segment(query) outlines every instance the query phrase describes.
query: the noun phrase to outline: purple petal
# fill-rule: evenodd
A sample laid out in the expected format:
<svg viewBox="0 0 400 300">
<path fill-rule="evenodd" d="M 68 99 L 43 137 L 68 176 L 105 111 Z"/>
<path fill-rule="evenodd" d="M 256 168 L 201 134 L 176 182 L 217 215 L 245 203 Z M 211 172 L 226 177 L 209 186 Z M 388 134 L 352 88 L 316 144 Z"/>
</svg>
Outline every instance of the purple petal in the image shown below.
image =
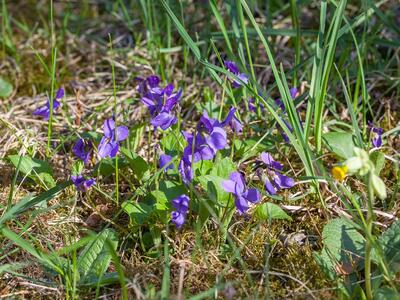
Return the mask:
<svg viewBox="0 0 400 300">
<path fill-rule="evenodd" d="M 293 179 L 277 172 L 274 176 L 272 180 L 276 187 L 280 189 L 284 189 L 293 187 L 295 183 Z"/>
<path fill-rule="evenodd" d="M 232 172 L 230 175 L 229 179 L 236 183 L 235 189 L 235 193 L 237 194 L 241 194 L 245 191 L 246 185 L 244 181 L 243 176 L 238 172 Z"/>
<path fill-rule="evenodd" d="M 232 180 L 223 180 L 221 184 L 222 187 L 226 192 L 235 194 L 236 190 L 235 191 L 236 183 L 236 182 Z"/>
<path fill-rule="evenodd" d="M 72 175 L 71 178 L 71 180 L 75 186 L 78 191 L 87 191 L 91 186 L 95 184 L 95 179 L 92 178 L 86 179 L 81 175 Z"/>
<path fill-rule="evenodd" d="M 223 128 L 217 127 L 215 127 L 211 133 L 206 139 L 206 142 L 208 146 L 216 152 L 217 151 L 225 148 L 226 144 L 227 144 L 226 133 Z"/>
<path fill-rule="evenodd" d="M 218 122 L 217 120 L 209 117 L 207 111 L 205 110 L 204 109 L 203 114 L 198 123 L 197 127 L 199 131 L 204 130 L 208 133 L 211 133 L 213 129 L 217 126 Z"/>
<path fill-rule="evenodd" d="M 269 167 L 276 168 L 274 169 L 282 170 L 283 168 L 282 163 L 281 165 L 278 161 L 277 163 L 270 154 L 266 152 L 262 152 L 260 155 L 260 157 L 263 163 L 264 163 Z"/>
<path fill-rule="evenodd" d="M 55 112 L 61 105 L 61 103 L 55 99 L 53 101 L 53 112 Z M 50 102 L 48 102 L 48 106 L 50 110 Z"/>
<path fill-rule="evenodd" d="M 90 178 L 86 180 L 85 180 L 83 184 L 84 190 L 88 190 L 91 186 L 95 185 L 96 181 L 94 180 L 96 179 Z"/>
<path fill-rule="evenodd" d="M 239 70 L 235 62 L 231 61 L 228 61 L 228 60 L 224 62 L 224 66 L 231 72 L 234 74 L 238 74 L 239 72 Z"/>
<path fill-rule="evenodd" d="M 148 107 L 149 111 L 152 116 L 156 109 L 156 103 L 150 98 L 145 96 L 141 98 L 141 102 Z"/>
<path fill-rule="evenodd" d="M 150 88 L 153 88 L 158 87 L 161 81 L 159 77 L 156 75 L 151 75 L 147 77 L 146 80 Z"/>
<path fill-rule="evenodd" d="M 379 135 L 372 140 L 372 144 L 374 148 L 380 148 L 382 145 L 382 139 L 381 135 Z"/>
<path fill-rule="evenodd" d="M 245 213 L 248 210 L 249 206 L 248 202 L 244 197 L 240 196 L 236 196 L 235 199 L 235 205 L 240 215 L 241 214 Z"/>
<path fill-rule="evenodd" d="M 171 163 L 172 157 L 169 155 L 165 154 L 161 154 L 159 158 L 159 164 L 160 168 L 164 168 L 165 167 L 164 171 L 167 171 L 169 169 L 173 169 L 174 167 L 175 166 Z"/>
<path fill-rule="evenodd" d="M 247 200 L 248 201 L 253 202 L 251 203 L 256 203 L 260 201 L 261 197 L 261 196 L 260 192 L 256 189 L 255 188 L 251 188 L 247 190 L 244 196 Z"/>
<path fill-rule="evenodd" d="M 33 115 L 40 116 L 44 118 L 46 120 L 50 119 L 49 118 L 50 113 L 50 109 L 46 106 L 42 106 L 44 107 L 41 107 L 37 109 L 33 112 Z"/>
<path fill-rule="evenodd" d="M 162 93 L 169 97 L 172 93 L 174 89 L 174 85 L 171 83 L 167 85 L 162 91 Z"/>
<path fill-rule="evenodd" d="M 56 93 L 55 99 L 59 99 L 63 98 L 65 93 L 64 94 L 64 90 L 63 88 L 59 88 Z"/>
<path fill-rule="evenodd" d="M 272 184 L 268 179 L 266 179 L 265 186 L 266 191 L 271 195 L 275 195 L 276 194 L 276 190 L 274 186 Z"/>
<path fill-rule="evenodd" d="M 243 83 L 246 84 L 248 83 L 248 77 L 245 73 L 241 73 L 236 76 L 242 81 L 240 81 L 235 79 L 233 83 L 233 87 L 236 88 L 237 88 L 243 85 Z"/>
<path fill-rule="evenodd" d="M 99 159 L 101 159 L 107 157 L 112 157 L 111 155 L 114 150 L 115 146 L 107 137 L 103 137 L 99 144 L 98 149 L 98 155 Z"/>
<path fill-rule="evenodd" d="M 202 160 L 212 160 L 214 157 L 216 153 L 210 147 L 206 145 L 204 145 L 197 149 L 194 154 L 194 162 L 196 162 Z"/>
<path fill-rule="evenodd" d="M 115 131 L 116 135 L 114 140 L 118 142 L 125 140 L 129 135 L 129 129 L 125 126 L 118 126 Z"/>
<path fill-rule="evenodd" d="M 115 124 L 114 120 L 111 118 L 104 120 L 103 128 L 103 132 L 104 136 L 110 139 L 113 139 L 114 136 Z"/>
<path fill-rule="evenodd" d="M 283 188 L 290 188 L 294 186 L 295 184 L 295 183 L 294 179 L 279 173 L 277 173 L 278 176 L 280 180 L 280 187 Z"/>
<path fill-rule="evenodd" d="M 184 137 L 185 139 L 188 143 L 190 146 L 193 142 L 193 135 L 187 132 L 183 131 L 181 133 Z"/>
<path fill-rule="evenodd" d="M 226 116 L 225 120 L 220 123 L 222 127 L 223 127 L 229 124 L 232 120 L 235 115 L 236 109 L 236 108 L 232 106 L 229 111 L 227 116 Z"/>
<path fill-rule="evenodd" d="M 84 140 L 80 138 L 75 144 L 72 150 L 74 154 L 86 164 L 90 158 L 91 148 L 92 150 L 92 145 L 90 141 L 86 144 Z"/>
<path fill-rule="evenodd" d="M 190 162 L 185 161 L 185 160 L 186 159 L 182 158 L 179 164 L 178 169 L 179 173 L 181 174 L 183 182 L 187 185 L 193 180 L 194 176 L 193 170 Z"/>
<path fill-rule="evenodd" d="M 178 212 L 177 211 L 173 211 L 171 214 L 171 218 L 173 223 L 175 224 L 178 229 L 182 227 L 186 220 L 185 219 L 186 215 Z"/>
<path fill-rule="evenodd" d="M 189 202 L 190 200 L 188 196 L 183 194 L 172 200 L 172 204 L 176 211 L 180 213 L 186 214 L 189 208 Z"/>
<path fill-rule="evenodd" d="M 290 94 L 292 99 L 295 99 L 298 92 L 298 89 L 295 87 L 294 87 L 290 89 Z"/>
<path fill-rule="evenodd" d="M 171 112 L 174 107 L 179 101 L 182 95 L 182 90 L 180 89 L 177 93 L 173 94 L 165 101 L 165 106 L 164 104 L 163 110 L 167 112 Z"/>
<path fill-rule="evenodd" d="M 171 114 L 167 113 L 168 112 L 164 112 L 162 113 L 161 113 L 157 116 L 151 120 L 151 124 L 155 127 L 159 127 L 164 130 L 168 129 L 168 128 L 177 123 L 177 118 Z"/>
</svg>

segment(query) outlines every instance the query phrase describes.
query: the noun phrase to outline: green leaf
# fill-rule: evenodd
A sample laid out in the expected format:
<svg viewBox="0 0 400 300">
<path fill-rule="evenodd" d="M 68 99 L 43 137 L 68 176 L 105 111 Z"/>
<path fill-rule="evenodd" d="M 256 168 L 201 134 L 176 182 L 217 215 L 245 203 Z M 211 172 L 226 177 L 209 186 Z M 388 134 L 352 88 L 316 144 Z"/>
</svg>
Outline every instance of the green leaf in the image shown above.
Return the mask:
<svg viewBox="0 0 400 300">
<path fill-rule="evenodd" d="M 378 151 L 374 151 L 370 156 L 371 161 L 374 163 L 375 167 L 375 172 L 378 177 L 383 168 L 385 163 L 385 158 L 384 154 Z"/>
<path fill-rule="evenodd" d="M 330 132 L 323 135 L 324 142 L 326 143 L 330 151 L 334 152 L 335 154 L 344 159 L 345 159 L 349 158 L 353 156 L 353 150 L 355 146 L 353 139 L 353 135 L 349 133 L 343 132 Z"/>
<path fill-rule="evenodd" d="M 224 179 L 228 179 L 231 173 L 235 171 L 236 171 L 236 167 L 234 163 L 233 163 L 228 156 L 224 158 L 216 161 L 209 175 L 213 175 L 224 178 Z"/>
<path fill-rule="evenodd" d="M 16 218 L 18 215 L 40 203 L 48 201 L 55 197 L 63 190 L 67 187 L 73 183 L 71 181 L 67 181 L 59 184 L 58 185 L 39 195 L 32 199 L 31 197 L 26 197 L 22 200 L 18 202 L 7 211 L 0 219 L 0 225 L 8 220 Z"/>
<path fill-rule="evenodd" d="M 365 240 L 353 223 L 343 218 L 332 219 L 324 228 L 322 234 L 324 247 L 320 254 L 315 254 L 318 262 L 326 274 L 328 276 L 332 279 L 337 278 L 336 269 L 345 264 L 353 266 L 361 265 L 362 259 L 364 255 Z"/>
<path fill-rule="evenodd" d="M 91 243 L 87 244 L 80 254 L 77 260 L 77 265 L 81 279 L 82 283 L 90 279 L 94 276 L 98 278 L 102 276 L 106 272 L 112 257 L 108 248 L 107 243 L 112 246 L 114 250 L 117 248 L 118 242 L 117 236 L 114 230 L 110 229 L 105 229 L 96 236 Z"/>
<path fill-rule="evenodd" d="M 226 179 L 218 176 L 212 175 L 206 175 L 198 177 L 199 182 L 203 189 L 207 191 L 207 196 L 215 203 L 217 203 L 222 206 L 225 206 L 228 200 L 229 200 L 230 194 L 224 191 L 221 185 L 223 180 L 227 180 Z"/>
<path fill-rule="evenodd" d="M 72 175 L 78 175 L 82 173 L 84 168 L 84 162 L 80 160 L 77 161 L 73 164 L 72 169 L 71 171 Z"/>
<path fill-rule="evenodd" d="M 164 135 L 160 142 L 163 150 L 167 153 L 171 155 L 178 153 L 182 149 L 183 145 L 186 145 L 186 142 L 182 134 L 176 129 L 174 129 L 167 133 L 164 133 Z"/>
<path fill-rule="evenodd" d="M 129 165 L 132 170 L 137 177 L 139 179 L 143 179 L 144 175 L 148 171 L 149 167 L 146 161 L 140 156 L 133 152 L 128 149 L 124 148 L 120 148 L 121 153 L 125 156 L 129 163 Z"/>
<path fill-rule="evenodd" d="M 99 174 L 103 176 L 109 176 L 113 174 L 114 174 L 115 170 L 116 163 L 116 159 L 115 157 L 113 158 L 107 158 L 103 159 L 94 166 L 94 173 L 98 175 Z M 119 158 L 118 161 L 118 169 L 122 169 L 128 166 L 129 163 L 128 163 L 127 159 L 123 158 Z"/>
<path fill-rule="evenodd" d="M 10 96 L 13 90 L 13 86 L 8 82 L 1 77 L 0 78 L 0 97 L 2 98 L 6 98 Z"/>
<path fill-rule="evenodd" d="M 129 201 L 127 201 L 121 204 L 123 209 L 129 216 L 132 224 L 141 225 L 147 221 L 151 216 L 154 210 L 154 207 L 145 203 L 141 202 L 142 203 L 137 203 Z"/>
<path fill-rule="evenodd" d="M 187 194 L 187 188 L 182 184 L 177 182 L 171 181 L 161 181 L 159 185 L 159 190 L 163 192 L 169 201 L 183 194 Z"/>
<path fill-rule="evenodd" d="M 257 206 L 256 210 L 255 211 L 255 215 L 258 219 L 262 220 L 277 219 L 292 220 L 292 218 L 282 209 L 277 205 L 272 203 L 267 202 Z"/>
<path fill-rule="evenodd" d="M 390 269 L 396 272 L 400 271 L 400 220 L 397 220 L 379 237 L 378 241 L 382 248 L 382 250 L 385 256 Z"/>
<path fill-rule="evenodd" d="M 42 185 L 44 187 L 51 188 L 55 186 L 56 184 L 53 178 L 53 171 L 49 164 L 45 161 L 29 157 L 29 156 L 10 155 L 8 157 L 12 164 L 21 172 L 26 175 L 33 180 L 38 184 Z"/>
<path fill-rule="evenodd" d="M 373 295 L 375 300 L 387 300 L 396 299 L 400 299 L 400 294 L 395 291 L 389 287 L 384 287 L 373 291 Z"/>
</svg>

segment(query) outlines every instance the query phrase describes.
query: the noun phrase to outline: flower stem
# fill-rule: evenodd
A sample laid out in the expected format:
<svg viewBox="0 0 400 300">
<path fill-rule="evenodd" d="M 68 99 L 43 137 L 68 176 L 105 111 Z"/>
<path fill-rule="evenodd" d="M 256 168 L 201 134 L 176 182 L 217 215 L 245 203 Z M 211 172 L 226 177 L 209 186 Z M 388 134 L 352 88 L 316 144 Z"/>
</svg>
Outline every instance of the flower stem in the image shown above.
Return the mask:
<svg viewBox="0 0 400 300">
<path fill-rule="evenodd" d="M 374 193 L 372 183 L 372 175 L 373 169 L 368 176 L 368 193 L 367 214 L 367 218 L 366 222 L 367 226 L 366 231 L 367 229 L 367 234 L 365 252 L 365 287 L 367 299 L 373 299 L 372 293 L 371 280 L 371 258 L 372 242 L 373 216 L 373 205 Z"/>
</svg>

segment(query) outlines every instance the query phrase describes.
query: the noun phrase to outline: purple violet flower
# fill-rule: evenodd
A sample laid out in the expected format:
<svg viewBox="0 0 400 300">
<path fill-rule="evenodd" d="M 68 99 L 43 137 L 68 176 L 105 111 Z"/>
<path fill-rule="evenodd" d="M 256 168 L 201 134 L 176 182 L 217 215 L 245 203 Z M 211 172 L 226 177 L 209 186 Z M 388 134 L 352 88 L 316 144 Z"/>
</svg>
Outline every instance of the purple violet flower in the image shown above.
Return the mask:
<svg viewBox="0 0 400 300">
<path fill-rule="evenodd" d="M 75 186 L 77 190 L 82 192 L 87 190 L 96 183 L 95 179 L 93 178 L 85 179 L 81 174 L 79 175 L 73 175 L 71 176 L 71 180 Z"/>
<path fill-rule="evenodd" d="M 190 200 L 188 196 L 183 194 L 172 200 L 172 204 L 175 209 L 171 214 L 172 220 L 175 224 L 178 229 L 182 227 L 186 220 L 186 216 L 189 208 L 189 200 Z"/>
<path fill-rule="evenodd" d="M 369 121 L 368 123 L 368 127 L 369 126 L 372 139 L 372 142 L 373 148 L 380 148 L 382 145 L 382 139 L 383 129 L 380 127 L 375 127 L 372 122 Z"/>
<path fill-rule="evenodd" d="M 187 156 L 186 158 L 185 156 L 181 158 L 178 168 L 178 170 L 182 177 L 182 181 L 187 185 L 193 180 L 194 176 L 194 174 L 191 162 L 187 160 Z"/>
<path fill-rule="evenodd" d="M 262 162 L 266 165 L 267 169 L 267 176 L 263 176 L 259 169 L 258 174 L 261 180 L 265 182 L 265 188 L 268 193 L 274 196 L 278 190 L 292 188 L 295 184 L 293 179 L 289 177 L 284 175 L 280 172 L 283 168 L 282 164 L 274 160 L 272 156 L 269 153 L 263 152 L 260 156 Z"/>
<path fill-rule="evenodd" d="M 151 75 L 145 78 L 139 77 L 134 78 L 139 81 L 139 84 L 137 88 L 138 92 L 142 95 L 143 95 L 151 90 L 155 88 L 158 88 L 161 81 L 159 77 L 156 75 Z"/>
<path fill-rule="evenodd" d="M 237 88 L 241 86 L 243 81 L 246 85 L 248 82 L 248 76 L 244 73 L 240 73 L 240 72 L 235 62 L 226 60 L 228 61 L 224 61 L 224 65 L 226 69 L 232 73 L 242 81 L 239 81 L 235 79 L 233 81 L 233 87 L 236 88 Z"/>
<path fill-rule="evenodd" d="M 164 168 L 165 166 L 164 172 L 165 172 L 170 169 L 173 169 L 174 167 L 173 163 L 171 163 L 172 157 L 169 155 L 165 154 L 161 154 L 159 158 L 159 164 L 160 168 Z"/>
<path fill-rule="evenodd" d="M 85 141 L 84 139 L 80 138 L 75 144 L 72 150 L 74 154 L 86 164 L 90 159 L 91 153 L 92 153 L 93 145 L 91 141 Z"/>
<path fill-rule="evenodd" d="M 100 142 L 98 148 L 98 155 L 99 159 L 107 157 L 111 158 L 115 157 L 118 151 L 119 147 L 119 143 L 127 138 L 129 134 L 129 129 L 125 126 L 121 126 L 115 127 L 115 123 L 112 118 L 105 120 L 103 127 L 103 137 Z"/>
<path fill-rule="evenodd" d="M 149 76 L 146 80 L 146 89 L 142 87 L 141 90 L 148 90 L 141 99 L 141 102 L 146 105 L 149 110 L 150 114 L 152 118 L 151 123 L 155 128 L 159 127 L 164 130 L 168 129 L 168 128 L 177 123 L 177 119 L 172 112 L 176 106 L 182 96 L 182 92 L 181 88 L 177 93 L 173 93 L 174 88 L 173 84 L 169 84 L 163 89 L 159 87 L 159 78 L 157 77 L 149 79 Z"/>
<path fill-rule="evenodd" d="M 243 130 L 243 127 L 238 118 L 235 116 L 236 108 L 232 107 L 231 107 L 227 116 L 225 120 L 219 124 L 223 127 L 227 125 L 229 125 L 232 130 L 233 131 L 238 134 L 239 132 L 240 134 Z"/>
<path fill-rule="evenodd" d="M 242 175 L 238 172 L 232 172 L 228 180 L 224 180 L 222 183 L 222 187 L 225 191 L 234 195 L 235 200 L 235 204 L 239 214 L 245 213 L 249 208 L 249 202 L 254 203 L 260 202 L 261 196 L 260 192 L 256 189 L 252 188 L 248 189 L 245 183 Z"/>
<path fill-rule="evenodd" d="M 36 109 L 33 113 L 33 115 L 40 116 L 44 118 L 44 120 L 48 120 L 50 116 L 50 101 L 49 99 L 45 105 Z M 53 100 L 53 113 L 59 108 L 61 104 L 58 100 L 64 97 L 64 90 L 65 89 L 61 88 L 57 90 L 55 98 Z"/>
</svg>

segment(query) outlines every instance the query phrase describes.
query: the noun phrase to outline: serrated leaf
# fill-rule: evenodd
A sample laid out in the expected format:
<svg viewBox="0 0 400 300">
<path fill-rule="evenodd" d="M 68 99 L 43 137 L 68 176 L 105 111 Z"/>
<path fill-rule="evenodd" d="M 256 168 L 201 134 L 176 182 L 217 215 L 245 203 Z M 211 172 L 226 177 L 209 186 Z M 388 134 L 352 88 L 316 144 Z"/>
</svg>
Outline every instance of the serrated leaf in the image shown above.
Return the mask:
<svg viewBox="0 0 400 300">
<path fill-rule="evenodd" d="M 382 248 L 383 252 L 385 256 L 390 269 L 396 272 L 400 271 L 400 220 L 397 220 L 380 236 L 378 241 Z"/>
<path fill-rule="evenodd" d="M 332 279 L 336 277 L 339 268 L 344 265 L 349 265 L 354 266 L 354 270 L 361 264 L 364 254 L 365 241 L 363 236 L 358 231 L 354 224 L 344 218 L 332 219 L 328 224 L 325 225 L 322 235 L 324 247 L 320 254 L 316 254 L 317 260 L 327 275 Z"/>
<path fill-rule="evenodd" d="M 13 90 L 13 86 L 8 82 L 1 77 L 0 78 L 0 97 L 2 98 L 6 98 L 10 96 Z"/>
<path fill-rule="evenodd" d="M 88 243 L 80 254 L 77 260 L 77 266 L 81 279 L 81 283 L 91 280 L 92 277 L 100 277 L 106 272 L 109 265 L 112 257 L 109 247 L 111 247 L 115 250 L 117 248 L 118 242 L 117 236 L 114 230 L 110 229 L 106 229 L 101 232 L 94 238 L 92 242 Z"/>
<path fill-rule="evenodd" d="M 324 142 L 325 142 L 330 150 L 340 157 L 344 159 L 345 159 L 349 158 L 353 156 L 353 150 L 355 146 L 353 139 L 353 135 L 349 133 L 343 132 L 330 132 L 323 135 Z"/>
<path fill-rule="evenodd" d="M 255 210 L 255 215 L 258 219 L 262 220 L 277 219 L 292 220 L 292 218 L 281 208 L 277 205 L 272 203 L 267 202 L 257 206 Z"/>
<path fill-rule="evenodd" d="M 50 188 L 54 187 L 56 184 L 53 177 L 53 171 L 49 164 L 45 161 L 27 156 L 12 155 L 8 156 L 8 157 L 12 164 L 21 172 L 26 175 L 37 183 L 45 187 Z"/>
</svg>

